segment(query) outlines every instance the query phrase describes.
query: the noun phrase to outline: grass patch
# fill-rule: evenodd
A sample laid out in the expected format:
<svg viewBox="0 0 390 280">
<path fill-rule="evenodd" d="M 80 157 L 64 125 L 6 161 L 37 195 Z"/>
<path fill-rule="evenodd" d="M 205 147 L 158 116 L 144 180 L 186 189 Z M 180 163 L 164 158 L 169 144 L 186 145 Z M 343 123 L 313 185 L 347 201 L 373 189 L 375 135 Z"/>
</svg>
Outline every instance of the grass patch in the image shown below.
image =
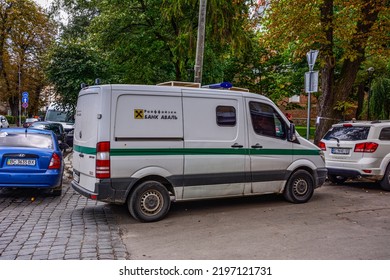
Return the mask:
<svg viewBox="0 0 390 280">
<path fill-rule="evenodd" d="M 305 126 L 296 126 L 295 128 L 296 130 L 302 137 L 307 138 L 306 136 L 307 134 L 307 127 Z M 311 125 L 310 130 L 310 137 L 308 138 L 313 139 L 314 139 L 315 131 L 315 127 L 312 127 Z"/>
</svg>

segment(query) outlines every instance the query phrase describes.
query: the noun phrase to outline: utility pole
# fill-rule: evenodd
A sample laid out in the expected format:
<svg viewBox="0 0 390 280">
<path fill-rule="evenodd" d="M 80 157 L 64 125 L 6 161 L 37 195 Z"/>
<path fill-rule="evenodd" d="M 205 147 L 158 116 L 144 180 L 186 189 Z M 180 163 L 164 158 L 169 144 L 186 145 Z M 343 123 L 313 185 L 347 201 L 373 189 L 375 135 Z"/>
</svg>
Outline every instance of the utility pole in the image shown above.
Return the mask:
<svg viewBox="0 0 390 280">
<path fill-rule="evenodd" d="M 18 105 L 19 121 L 19 127 L 21 127 L 21 67 L 19 62 L 18 73 Z"/>
<path fill-rule="evenodd" d="M 203 62 L 204 50 L 205 34 L 206 12 L 207 0 L 200 0 L 199 9 L 199 15 L 198 30 L 197 39 L 196 56 L 194 70 L 194 82 L 199 83 L 203 82 L 202 81 L 202 74 Z"/>
</svg>

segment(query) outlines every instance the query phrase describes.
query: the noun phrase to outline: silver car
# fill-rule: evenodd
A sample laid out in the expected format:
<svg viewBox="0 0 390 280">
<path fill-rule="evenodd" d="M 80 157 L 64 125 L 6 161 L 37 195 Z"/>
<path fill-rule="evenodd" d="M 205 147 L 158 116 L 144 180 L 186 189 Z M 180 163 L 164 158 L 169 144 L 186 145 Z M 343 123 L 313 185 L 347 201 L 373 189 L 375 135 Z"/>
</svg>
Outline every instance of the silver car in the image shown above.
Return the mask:
<svg viewBox="0 0 390 280">
<path fill-rule="evenodd" d="M 1 115 L 0 116 L 0 128 L 8 128 L 9 126 L 9 124 L 5 116 Z"/>
<path fill-rule="evenodd" d="M 361 122 L 346 122 L 333 125 L 331 129 L 326 134 L 319 144 L 319 147 L 324 151 L 328 173 L 328 178 L 331 182 L 340 184 L 344 182 L 349 178 L 356 179 L 364 178 L 371 179 L 380 183 L 383 190 L 390 191 L 390 120 L 385 121 Z"/>
</svg>

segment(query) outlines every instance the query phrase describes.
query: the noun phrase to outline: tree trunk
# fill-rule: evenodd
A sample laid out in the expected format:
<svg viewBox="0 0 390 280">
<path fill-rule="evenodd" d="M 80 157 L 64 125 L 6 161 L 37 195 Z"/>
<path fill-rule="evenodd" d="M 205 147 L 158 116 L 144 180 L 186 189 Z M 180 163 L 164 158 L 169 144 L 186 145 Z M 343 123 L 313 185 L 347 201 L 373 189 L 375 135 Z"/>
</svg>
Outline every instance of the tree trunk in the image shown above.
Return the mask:
<svg viewBox="0 0 390 280">
<path fill-rule="evenodd" d="M 380 7 L 377 7 L 375 1 L 369 1 L 364 4 L 361 11 L 362 15 L 361 19 L 357 24 L 355 37 L 350 42 L 351 49 L 355 51 L 357 57 L 353 59 L 345 59 L 340 72 L 340 77 L 334 85 L 332 84 L 334 72 L 334 63 L 331 61 L 334 60 L 333 49 L 333 0 L 325 0 L 321 7 L 321 24 L 326 35 L 328 44 L 323 44 L 322 50 L 325 56 L 325 65 L 321 72 L 322 76 L 321 84 L 322 94 L 319 111 L 320 122 L 316 130 L 314 142 L 316 145 L 333 124 L 342 118 L 341 112 L 335 111 L 334 108 L 337 101 L 346 101 L 347 97 L 351 94 L 353 85 L 360 67 L 365 57 L 365 50 L 368 38 L 368 34 L 378 17 Z"/>
<path fill-rule="evenodd" d="M 358 87 L 357 94 L 357 96 L 358 100 L 356 113 L 355 117 L 358 121 L 359 120 L 361 119 L 361 115 L 363 110 L 364 99 L 365 91 L 364 92 L 365 87 L 364 83 L 360 83 Z"/>
</svg>

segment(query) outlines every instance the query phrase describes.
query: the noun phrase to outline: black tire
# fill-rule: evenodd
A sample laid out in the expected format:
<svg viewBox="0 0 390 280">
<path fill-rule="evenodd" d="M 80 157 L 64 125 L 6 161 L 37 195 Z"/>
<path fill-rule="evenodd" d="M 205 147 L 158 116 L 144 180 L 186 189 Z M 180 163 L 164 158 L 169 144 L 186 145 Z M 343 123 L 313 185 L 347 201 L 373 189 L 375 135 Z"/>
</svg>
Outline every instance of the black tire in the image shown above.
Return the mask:
<svg viewBox="0 0 390 280">
<path fill-rule="evenodd" d="M 310 200 L 314 192 L 314 180 L 311 174 L 304 170 L 299 170 L 294 172 L 289 179 L 286 184 L 284 191 L 284 198 L 288 201 L 294 203 L 304 203 Z"/>
<path fill-rule="evenodd" d="M 345 182 L 348 178 L 343 176 L 333 175 L 328 175 L 328 178 L 332 183 L 337 184 L 341 184 L 345 183 Z"/>
<path fill-rule="evenodd" d="M 389 164 L 385 172 L 385 174 L 383 178 L 380 182 L 380 185 L 382 189 L 386 191 L 390 191 L 390 164 Z"/>
<path fill-rule="evenodd" d="M 127 202 L 129 211 L 132 216 L 139 221 L 144 222 L 153 222 L 158 221 L 165 217 L 169 210 L 171 202 L 169 193 L 165 186 L 159 182 L 155 181 L 145 181 L 138 186 L 129 197 Z"/>
</svg>

